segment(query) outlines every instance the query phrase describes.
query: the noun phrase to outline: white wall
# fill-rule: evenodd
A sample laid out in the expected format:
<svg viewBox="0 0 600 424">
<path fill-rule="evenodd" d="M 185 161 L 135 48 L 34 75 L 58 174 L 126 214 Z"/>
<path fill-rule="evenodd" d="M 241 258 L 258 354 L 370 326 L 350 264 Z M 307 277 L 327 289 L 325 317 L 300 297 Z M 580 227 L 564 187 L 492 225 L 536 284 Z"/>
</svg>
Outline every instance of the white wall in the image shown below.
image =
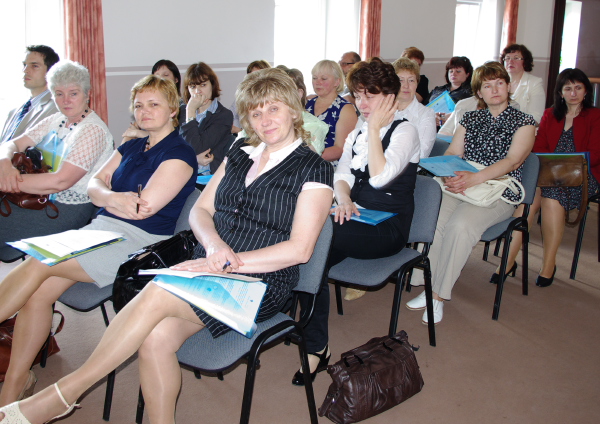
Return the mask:
<svg viewBox="0 0 600 424">
<path fill-rule="evenodd" d="M 107 89 L 109 112 L 109 128 L 117 140 L 128 125 L 131 117 L 128 108 L 130 87 L 139 79 L 150 72 L 153 64 L 160 59 L 169 59 L 176 63 L 183 75 L 189 65 L 199 61 L 207 62 L 218 75 L 222 88 L 221 101 L 227 108 L 232 103 L 237 85 L 243 78 L 248 63 L 257 59 L 273 60 L 274 0 L 228 0 L 214 1 L 174 0 L 167 2 L 163 0 L 103 0 L 103 13 L 107 75 Z"/>
<path fill-rule="evenodd" d="M 519 6 L 518 27 L 516 39 L 517 43 L 526 45 L 532 53 L 534 58 L 534 65 L 533 74 L 544 79 L 544 86 L 546 86 L 549 63 L 551 43 L 554 6 L 554 0 L 521 0 Z"/>
</svg>

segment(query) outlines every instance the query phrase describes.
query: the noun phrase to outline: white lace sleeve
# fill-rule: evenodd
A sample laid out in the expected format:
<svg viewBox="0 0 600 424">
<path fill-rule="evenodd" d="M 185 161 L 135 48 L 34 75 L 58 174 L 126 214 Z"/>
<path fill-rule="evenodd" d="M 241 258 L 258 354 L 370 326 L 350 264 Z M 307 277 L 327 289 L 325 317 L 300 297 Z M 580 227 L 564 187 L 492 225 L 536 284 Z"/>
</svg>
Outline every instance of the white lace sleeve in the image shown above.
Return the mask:
<svg viewBox="0 0 600 424">
<path fill-rule="evenodd" d="M 86 125 L 71 136 L 77 137 L 70 148 L 64 161 L 68 162 L 81 168 L 88 171 L 93 167 L 106 148 L 105 131 L 100 127 L 96 125 Z"/>
<path fill-rule="evenodd" d="M 36 144 L 40 143 L 44 137 L 48 134 L 53 123 L 57 118 L 56 114 L 48 117 L 39 122 L 39 123 L 25 132 L 24 135 L 30 138 Z"/>
</svg>

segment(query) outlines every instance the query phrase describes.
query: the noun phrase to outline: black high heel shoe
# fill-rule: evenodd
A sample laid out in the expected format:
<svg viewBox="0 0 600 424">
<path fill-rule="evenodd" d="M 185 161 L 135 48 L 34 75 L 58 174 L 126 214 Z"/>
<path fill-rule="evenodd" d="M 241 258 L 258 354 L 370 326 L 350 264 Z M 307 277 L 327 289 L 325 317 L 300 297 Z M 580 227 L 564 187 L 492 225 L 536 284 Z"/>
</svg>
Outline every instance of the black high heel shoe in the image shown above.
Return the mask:
<svg viewBox="0 0 600 424">
<path fill-rule="evenodd" d="M 516 275 L 516 271 L 518 266 L 516 262 L 514 262 L 514 263 L 510 270 L 507 271 L 506 275 L 508 276 L 515 277 Z M 491 277 L 489 282 L 493 284 L 498 284 L 500 277 L 498 273 L 494 273 Z"/>
<path fill-rule="evenodd" d="M 325 349 L 321 354 L 317 353 L 309 353 L 309 355 L 313 355 L 319 358 L 319 362 L 317 367 L 315 371 L 310 373 L 312 383 L 315 380 L 317 373 L 326 370 L 329 363 L 331 357 L 331 353 L 327 345 Z M 298 370 L 295 374 L 292 380 L 292 384 L 298 386 L 304 386 L 305 382 L 303 372 Z"/>
<path fill-rule="evenodd" d="M 555 265 L 554 270 L 552 276 L 549 278 L 543 277 L 539 275 L 538 276 L 536 280 L 536 286 L 541 287 L 546 287 L 550 286 L 553 282 L 553 281 L 557 269 Z"/>
</svg>

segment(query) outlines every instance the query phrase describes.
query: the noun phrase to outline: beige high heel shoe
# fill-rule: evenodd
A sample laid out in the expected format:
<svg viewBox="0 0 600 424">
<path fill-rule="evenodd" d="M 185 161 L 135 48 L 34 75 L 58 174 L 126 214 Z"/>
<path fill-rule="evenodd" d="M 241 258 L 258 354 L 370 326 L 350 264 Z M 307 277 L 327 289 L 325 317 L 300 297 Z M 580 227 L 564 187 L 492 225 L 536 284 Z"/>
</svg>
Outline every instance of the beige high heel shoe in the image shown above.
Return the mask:
<svg viewBox="0 0 600 424">
<path fill-rule="evenodd" d="M 349 301 L 355 300 L 365 295 L 366 291 L 357 289 L 349 288 L 347 288 L 345 293 L 344 300 Z"/>
<path fill-rule="evenodd" d="M 37 379 L 34 372 L 31 370 L 29 370 L 29 374 L 28 379 L 23 389 L 17 398 L 17 401 L 19 401 L 29 397 L 33 394 Z"/>
</svg>

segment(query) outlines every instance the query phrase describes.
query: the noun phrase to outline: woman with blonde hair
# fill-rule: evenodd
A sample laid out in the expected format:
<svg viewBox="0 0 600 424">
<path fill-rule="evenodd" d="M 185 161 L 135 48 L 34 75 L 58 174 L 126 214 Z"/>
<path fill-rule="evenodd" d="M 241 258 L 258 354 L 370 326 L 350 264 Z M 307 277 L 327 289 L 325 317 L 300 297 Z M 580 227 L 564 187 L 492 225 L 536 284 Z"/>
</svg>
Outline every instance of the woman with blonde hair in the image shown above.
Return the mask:
<svg viewBox="0 0 600 424">
<path fill-rule="evenodd" d="M 325 140 L 325 149 L 322 156 L 329 161 L 336 161 L 341 157 L 346 138 L 356 125 L 357 117 L 353 106 L 339 95 L 344 90 L 344 79 L 342 70 L 339 64 L 330 60 L 322 60 L 315 65 L 312 70 L 312 84 L 316 95 L 307 99 L 306 110 L 329 125 L 329 131 Z"/>
<path fill-rule="evenodd" d="M 256 321 L 266 320 L 275 315 L 288 300 L 299 279 L 299 264 L 309 260 L 331 206 L 333 168 L 305 145 L 307 135 L 302 128 L 302 110 L 295 83 L 280 69 L 270 69 L 248 75 L 240 86 L 236 96 L 242 124 L 250 138 L 236 141 L 195 205 L 189 218 L 192 229 L 200 243 L 196 251 L 196 259 L 178 265 L 174 269 L 225 273 L 236 272 L 260 278 L 268 285 Z M 0 409 L 4 416 L 1 424 L 39 424 L 64 411 L 65 405 L 72 408 L 77 400 L 88 388 L 139 350 L 140 381 L 151 423 L 174 423 L 176 401 L 181 387 L 181 371 L 175 354 L 186 339 L 206 327 L 215 338 L 228 331 L 228 327 L 155 284 L 148 284 L 111 322 L 98 346 L 82 367 L 30 398 Z M 235 221 L 235 232 L 230 225 Z"/>
</svg>

